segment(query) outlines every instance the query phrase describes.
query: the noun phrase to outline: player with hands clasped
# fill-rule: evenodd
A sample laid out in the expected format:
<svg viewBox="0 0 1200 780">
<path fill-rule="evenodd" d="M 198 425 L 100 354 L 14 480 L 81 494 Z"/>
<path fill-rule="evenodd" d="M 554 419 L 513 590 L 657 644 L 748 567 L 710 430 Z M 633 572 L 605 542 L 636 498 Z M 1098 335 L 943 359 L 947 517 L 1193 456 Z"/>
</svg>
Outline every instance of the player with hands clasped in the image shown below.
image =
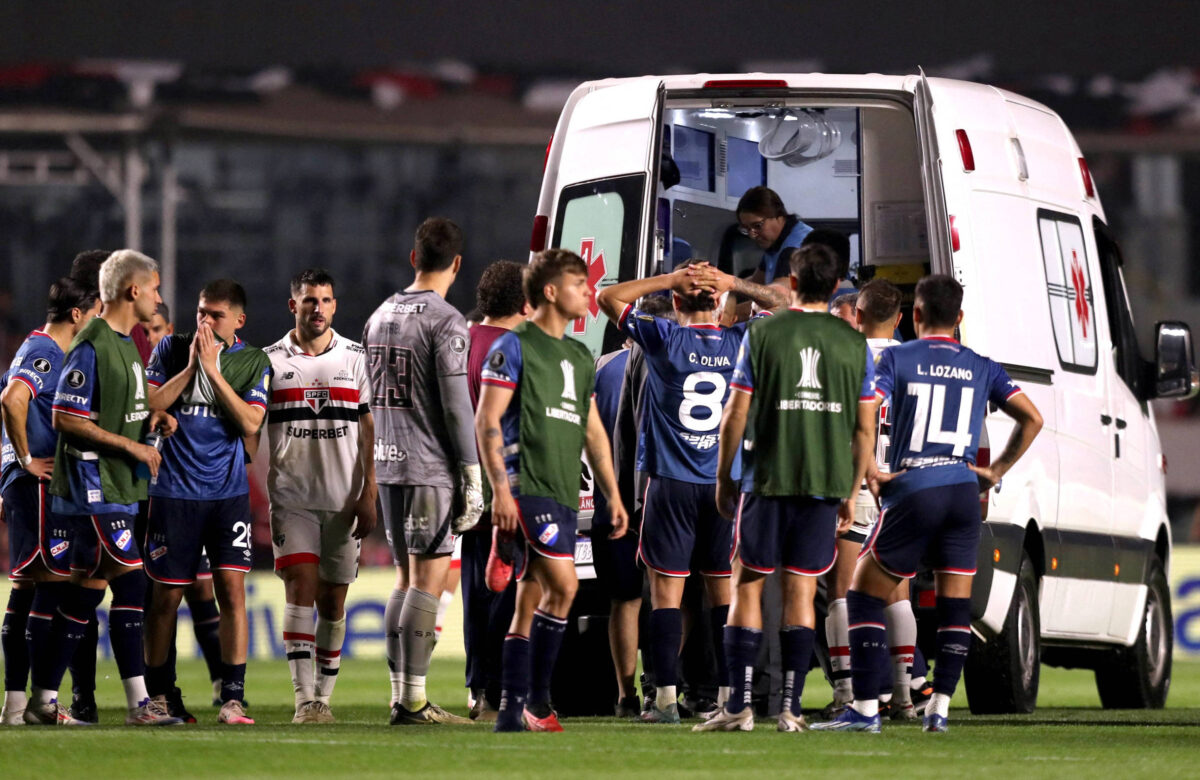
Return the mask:
<svg viewBox="0 0 1200 780">
<path fill-rule="evenodd" d="M 656 687 L 656 705 L 642 714 L 642 721 L 657 723 L 679 723 L 676 668 L 683 637 L 682 601 L 686 579 L 695 565 L 703 576 L 710 607 L 719 682 L 718 704 L 724 705 L 729 693 L 722 637 L 730 602 L 729 584 L 733 543 L 733 525 L 717 513 L 715 502 L 718 445 L 718 429 L 746 324 L 723 328 L 718 324 L 726 293 L 735 290 L 768 309 L 786 305 L 787 297 L 780 288 L 754 284 L 722 272 L 703 261 L 693 261 L 668 274 L 616 284 L 601 291 L 597 302 L 610 319 L 645 351 L 647 366 L 647 414 L 644 431 L 644 469 L 648 474 L 638 556 L 647 568 L 651 588 L 650 641 Z M 678 321 L 653 316 L 633 306 L 641 297 L 670 290 Z M 740 459 L 734 460 L 732 479 L 740 478 Z"/>
<path fill-rule="evenodd" d="M 582 452 L 585 448 L 599 488 L 609 500 L 614 539 L 625 534 L 629 520 L 615 481 L 609 440 L 594 404 L 594 361 L 585 345 L 564 335 L 568 322 L 587 315 L 589 299 L 587 266 L 577 254 L 553 248 L 537 254 L 524 272 L 525 296 L 534 310 L 531 320 L 500 336 L 490 349 L 483 373 L 481 397 L 475 423 L 479 449 L 493 491 L 492 522 L 503 531 L 521 530 L 525 546 L 517 561 L 518 588 L 516 610 L 503 650 L 502 694 L 495 731 L 562 731 L 551 703 L 550 682 L 578 584 L 574 563 Z"/>
<path fill-rule="evenodd" d="M 926 707 L 923 729 L 928 732 L 946 732 L 949 705 L 971 645 L 970 595 L 981 531 L 979 492 L 996 484 L 1030 446 L 1043 425 L 1039 411 L 999 364 L 959 344 L 953 336 L 962 318 L 962 288 L 951 276 L 933 275 L 917 284 L 913 317 L 919 339 L 884 350 L 878 366 L 875 391 L 880 401 L 889 400 L 892 409 L 891 472 L 874 474 L 871 480 L 882 501 L 881 513 L 861 553 L 847 599 L 850 651 L 854 702 L 834 720 L 813 726 L 820 729 L 879 732 L 879 668 L 886 662 L 885 601 L 901 579 L 912 578 L 923 560 L 931 563 L 935 574 L 938 633 L 933 695 Z M 988 468 L 974 465 L 988 403 L 1001 408 L 1017 422 L 1003 451 Z"/>
<path fill-rule="evenodd" d="M 283 636 L 295 694 L 295 723 L 328 723 L 334 720 L 329 703 L 337 677 L 346 627 L 344 604 L 349 584 L 357 578 L 360 543 L 376 526 L 376 485 L 372 447 L 374 424 L 370 409 L 371 387 L 363 346 L 335 332 L 330 325 L 337 308 L 333 277 L 322 269 L 307 269 L 292 278 L 289 305 L 296 327 L 265 351 L 273 366 L 267 428 L 270 454 L 268 485 L 275 570 L 284 579 L 286 601 Z M 314 602 L 318 613 L 314 632 Z"/>
<path fill-rule="evenodd" d="M 384 613 L 387 655 L 392 688 L 390 724 L 470 723 L 427 700 L 425 682 L 436 640 L 437 613 L 457 534 L 476 526 L 483 511 L 481 475 L 473 435 L 473 416 L 467 376 L 469 337 L 464 317 L 444 300 L 461 267 L 462 231 L 451 220 L 435 217 L 424 220 L 416 232 L 410 261 L 417 275 L 411 286 L 390 296 L 373 313 L 363 331 L 374 392 L 370 405 L 378 423 L 374 450 L 385 530 L 396 567 L 396 582 Z"/>
</svg>

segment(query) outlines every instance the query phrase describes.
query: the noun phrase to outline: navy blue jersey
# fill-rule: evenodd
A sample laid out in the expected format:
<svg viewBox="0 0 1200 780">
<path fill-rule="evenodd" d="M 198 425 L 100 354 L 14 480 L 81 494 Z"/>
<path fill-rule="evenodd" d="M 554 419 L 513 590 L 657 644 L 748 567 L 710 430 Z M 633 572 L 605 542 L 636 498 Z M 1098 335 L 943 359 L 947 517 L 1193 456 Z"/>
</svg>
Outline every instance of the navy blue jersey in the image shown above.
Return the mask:
<svg viewBox="0 0 1200 780">
<path fill-rule="evenodd" d="M 975 462 L 988 401 L 1001 405 L 1022 391 L 999 364 L 974 352 L 948 337 L 929 337 L 884 349 L 876 373 L 876 395 L 890 400 L 892 413 L 891 446 L 889 460 L 891 471 L 908 470 L 886 486 L 884 498 L 893 500 L 903 494 L 927 488 L 976 480 L 975 475 L 966 466 Z"/>
<path fill-rule="evenodd" d="M 611 440 L 616 422 L 618 404 L 629 354 L 629 349 L 623 349 L 617 352 L 602 356 L 598 364 L 595 382 L 595 399 L 602 423 Z"/>
<path fill-rule="evenodd" d="M 93 409 L 98 408 L 97 383 L 98 378 L 96 353 L 92 343 L 84 341 L 74 347 L 67 355 L 62 368 L 53 403 L 53 411 L 95 421 L 98 415 Z M 70 497 L 52 496 L 52 511 L 62 514 L 75 515 L 136 514 L 138 504 L 117 504 L 103 501 L 98 461 L 72 457 L 68 459 Z M 120 339 L 129 340 L 128 336 L 117 334 Z"/>
<path fill-rule="evenodd" d="M 63 351 L 49 335 L 41 331 L 33 331 L 19 348 L 8 370 L 0 380 L 0 393 L 12 382 L 21 382 L 28 387 L 31 395 L 26 422 L 27 452 L 35 458 L 54 457 L 57 435 L 52 426 L 52 405 L 64 357 Z M 15 478 L 27 473 L 16 463 L 16 455 L 6 429 L 0 440 L 0 488 L 7 487 Z"/>
<path fill-rule="evenodd" d="M 717 469 L 719 425 L 746 325 L 741 324 L 728 328 L 711 325 L 686 326 L 627 307 L 619 321 L 620 328 L 644 349 L 647 368 L 645 414 L 640 440 L 638 469 L 660 477 L 701 484 L 715 483 Z M 732 467 L 732 479 L 741 479 L 740 451 Z"/>
<path fill-rule="evenodd" d="M 522 349 L 519 337 L 510 331 L 499 336 L 493 343 L 484 362 L 481 377 L 481 385 L 492 385 L 513 390 L 514 395 L 501 417 L 501 429 L 504 448 L 504 460 L 507 473 L 511 475 L 519 474 L 519 454 L 517 445 L 519 441 L 520 405 L 520 379 L 522 368 Z"/>
<path fill-rule="evenodd" d="M 246 494 L 249 488 L 240 431 L 225 418 L 222 408 L 202 391 L 199 381 L 192 381 L 167 411 L 179 421 L 176 433 L 162 442 L 163 460 L 156 479 L 149 486 L 150 496 L 194 500 L 220 500 Z M 159 388 L 173 377 L 166 373 L 168 366 L 187 366 L 187 354 L 178 355 L 172 360 L 172 351 L 186 353 L 190 344 L 168 335 L 163 338 L 153 352 L 146 370 L 148 385 Z M 242 401 L 266 410 L 270 368 L 268 364 L 253 387 L 242 394 Z M 245 343 L 237 338 L 226 352 L 233 353 L 245 349 Z"/>
</svg>

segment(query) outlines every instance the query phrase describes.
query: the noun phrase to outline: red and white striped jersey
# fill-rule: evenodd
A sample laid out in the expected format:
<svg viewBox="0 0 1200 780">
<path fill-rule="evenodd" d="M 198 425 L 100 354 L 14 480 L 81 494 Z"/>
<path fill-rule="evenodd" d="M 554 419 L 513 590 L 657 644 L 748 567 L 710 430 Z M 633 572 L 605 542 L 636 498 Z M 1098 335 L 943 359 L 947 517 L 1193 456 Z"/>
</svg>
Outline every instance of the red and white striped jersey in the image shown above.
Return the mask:
<svg viewBox="0 0 1200 780">
<path fill-rule="evenodd" d="M 349 510 L 360 494 L 364 483 L 364 469 L 360 452 L 360 437 L 360 416 L 370 413 L 371 388 L 363 346 L 334 332 L 327 350 L 317 355 L 308 354 L 298 347 L 291 332 L 264 351 L 271 360 L 273 373 L 267 422 L 270 454 L 268 488 L 271 505 L 331 511 Z"/>
</svg>

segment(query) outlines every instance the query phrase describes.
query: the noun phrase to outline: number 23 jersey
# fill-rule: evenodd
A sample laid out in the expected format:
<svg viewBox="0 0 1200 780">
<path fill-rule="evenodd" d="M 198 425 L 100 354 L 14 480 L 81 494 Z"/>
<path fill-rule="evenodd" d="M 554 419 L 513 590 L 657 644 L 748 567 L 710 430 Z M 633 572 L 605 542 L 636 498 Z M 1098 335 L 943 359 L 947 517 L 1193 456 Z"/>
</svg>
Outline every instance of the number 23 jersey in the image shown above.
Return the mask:
<svg viewBox="0 0 1200 780">
<path fill-rule="evenodd" d="M 360 417 L 370 412 L 371 387 L 365 363 L 364 347 L 334 332 L 326 351 L 313 356 L 298 348 L 290 333 L 265 350 L 273 369 L 267 424 L 270 448 L 268 488 L 272 506 L 338 511 L 351 508 L 361 492 L 365 477 L 360 451 Z"/>
<path fill-rule="evenodd" d="M 724 404 L 727 399 L 739 349 L 746 329 L 743 323 L 726 329 L 715 325 L 686 326 L 627 307 L 619 321 L 619 327 L 645 350 L 648 373 L 645 404 L 646 414 L 641 433 L 639 468 L 655 476 L 700 484 L 716 482 L 719 428 Z M 740 448 L 731 471 L 733 480 L 741 479 Z"/>
<path fill-rule="evenodd" d="M 978 354 L 949 337 L 927 337 L 886 349 L 880 358 L 876 373 L 876 396 L 891 401 L 892 425 L 890 468 L 892 472 L 907 471 L 885 486 L 883 498 L 894 500 L 912 491 L 976 480 L 974 475 L 966 466 L 975 462 L 988 401 L 1001 406 L 1022 391 L 1000 364 Z"/>
</svg>

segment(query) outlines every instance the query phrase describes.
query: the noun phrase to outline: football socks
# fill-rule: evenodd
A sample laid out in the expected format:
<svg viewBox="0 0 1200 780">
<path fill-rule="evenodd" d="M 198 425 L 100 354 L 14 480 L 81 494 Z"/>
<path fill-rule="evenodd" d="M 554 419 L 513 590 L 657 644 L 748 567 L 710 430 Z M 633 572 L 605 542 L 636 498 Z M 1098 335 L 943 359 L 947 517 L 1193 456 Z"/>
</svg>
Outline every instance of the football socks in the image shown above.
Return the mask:
<svg viewBox="0 0 1200 780">
<path fill-rule="evenodd" d="M 682 639 L 683 627 L 682 611 L 676 607 L 672 609 L 653 609 L 650 614 L 650 640 L 656 673 L 656 704 L 659 709 L 664 709 L 676 700 L 677 671 L 679 650 Z"/>
<path fill-rule="evenodd" d="M 34 588 L 23 588 L 10 591 L 3 622 L 0 626 L 0 645 L 2 645 L 5 667 L 5 691 L 25 691 L 29 670 L 29 652 L 25 636 L 28 619 L 34 596 Z"/>
<path fill-rule="evenodd" d="M 293 684 L 296 706 L 314 700 L 314 673 L 313 656 L 315 648 L 315 639 L 313 624 L 313 607 L 296 605 L 288 603 L 285 607 L 283 630 L 284 645 Z"/>
<path fill-rule="evenodd" d="M 385 607 L 384 617 L 385 641 L 386 654 L 392 691 L 391 696 L 391 703 L 399 702 L 402 685 L 400 667 L 401 650 L 400 643 L 400 618 L 407 591 L 398 589 L 394 589 L 391 593 Z"/>
<path fill-rule="evenodd" d="M 876 714 L 879 695 L 880 669 L 887 667 L 888 659 L 886 631 L 884 621 L 884 601 L 851 589 L 847 595 L 848 631 L 851 665 L 852 686 L 854 695 L 854 708 L 859 714 L 870 717 Z"/>
<path fill-rule="evenodd" d="M 813 629 L 805 626 L 792 625 L 783 627 L 780 632 L 784 679 L 782 707 L 788 708 L 794 716 L 801 716 L 801 701 L 805 679 L 811 662 L 815 633 Z"/>
<path fill-rule="evenodd" d="M 345 616 L 334 622 L 318 616 L 315 633 L 316 656 L 315 699 L 328 705 L 335 685 L 340 667 L 341 653 L 346 632 L 346 621 Z"/>
<path fill-rule="evenodd" d="M 566 617 L 557 617 L 536 609 L 533 619 L 529 642 L 531 662 L 528 705 L 548 705 L 551 700 L 551 682 L 554 666 L 563 642 L 567 625 Z"/>
<path fill-rule="evenodd" d="M 435 631 L 438 599 L 431 594 L 410 586 L 406 596 L 400 618 L 400 639 L 402 686 L 399 701 L 406 709 L 417 710 L 426 703 L 425 682 L 436 638 Z"/>
<path fill-rule="evenodd" d="M 728 625 L 725 629 L 723 638 L 728 668 L 728 678 L 730 685 L 730 695 L 725 707 L 726 711 L 733 715 L 739 713 L 752 703 L 752 691 L 755 667 L 762 638 L 762 631 L 758 629 Z"/>
<path fill-rule="evenodd" d="M 970 598 L 950 598 L 938 596 L 936 604 L 938 617 L 937 654 L 934 669 L 934 692 L 949 697 L 953 695 L 963 668 L 971 643 L 970 614 Z M 943 717 L 946 713 L 939 712 Z"/>
</svg>

